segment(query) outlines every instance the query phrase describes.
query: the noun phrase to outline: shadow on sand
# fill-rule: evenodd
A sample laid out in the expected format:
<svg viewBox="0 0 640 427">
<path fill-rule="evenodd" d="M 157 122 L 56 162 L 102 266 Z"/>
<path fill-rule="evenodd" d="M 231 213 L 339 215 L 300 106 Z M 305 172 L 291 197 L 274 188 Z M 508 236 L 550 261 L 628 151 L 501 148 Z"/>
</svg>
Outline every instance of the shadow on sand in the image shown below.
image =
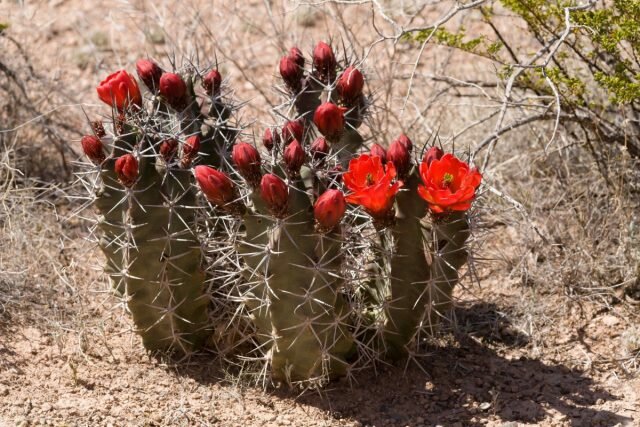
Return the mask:
<svg viewBox="0 0 640 427">
<path fill-rule="evenodd" d="M 458 328 L 453 345 L 433 349 L 422 361 L 422 368 L 411 366 L 404 372 L 403 367 L 389 367 L 376 377 L 364 374 L 352 388 L 346 383 L 331 384 L 324 395 L 306 394 L 298 399 L 299 403 L 309 404 L 330 412 L 336 418 L 349 418 L 358 420 L 364 425 L 413 426 L 417 425 L 470 426 L 484 425 L 490 421 L 514 427 L 518 422 L 538 423 L 546 419 L 550 425 L 567 424 L 574 426 L 598 426 L 633 425 L 634 420 L 592 407 L 597 403 L 618 400 L 617 396 L 598 388 L 592 379 L 584 374 L 560 365 L 552 365 L 528 358 L 508 359 L 481 343 L 491 342 L 512 348 L 526 345 L 527 338 L 513 329 L 505 316 L 492 304 L 481 303 L 456 309 Z"/>
</svg>

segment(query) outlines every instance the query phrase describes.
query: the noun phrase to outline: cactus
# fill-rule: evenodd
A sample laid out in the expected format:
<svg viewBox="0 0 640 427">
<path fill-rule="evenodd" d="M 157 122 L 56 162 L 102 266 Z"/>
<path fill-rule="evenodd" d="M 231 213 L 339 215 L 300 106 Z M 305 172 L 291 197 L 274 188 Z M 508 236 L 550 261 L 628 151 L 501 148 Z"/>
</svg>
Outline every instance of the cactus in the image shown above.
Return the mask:
<svg viewBox="0 0 640 427">
<path fill-rule="evenodd" d="M 199 218 L 202 207 L 193 184 L 192 164 L 217 161 L 226 148 L 225 135 L 229 133 L 225 122 L 214 116 L 214 125 L 209 127 L 207 137 L 202 138 L 199 131 L 212 116 L 205 117 L 198 113 L 200 106 L 193 90 L 193 76 L 185 73 L 186 85 L 178 74 L 163 73 L 155 63 L 141 59 L 137 68 L 142 81 L 148 86 L 151 95 L 146 106 L 134 78 L 122 71 L 109 77 L 97 88 L 101 99 L 113 107 L 115 117 L 112 135 L 108 136 L 101 122 L 94 125 L 94 135 L 84 137 L 93 142 L 94 152 L 85 150 L 94 164 L 89 169 L 89 184 L 99 216 L 97 226 L 101 233 L 98 241 L 107 259 L 106 271 L 111 278 L 116 292 L 125 299 L 128 309 L 132 314 L 136 330 L 141 336 L 145 347 L 151 351 L 185 354 L 201 347 L 211 332 L 209 317 L 210 294 L 207 289 L 211 278 L 206 270 L 203 237 Z M 129 85 L 128 93 L 119 93 L 120 87 L 110 83 L 124 79 Z"/>
<path fill-rule="evenodd" d="M 215 69 L 200 78 L 198 72 L 167 73 L 150 61 L 139 61 L 138 74 L 152 94 L 146 106 L 134 80 L 127 75 L 117 75 L 126 85 L 117 85 L 124 95 L 101 85 L 100 97 L 113 106 L 116 118 L 111 138 L 99 129 L 81 142 L 98 175 L 95 204 L 99 212 L 100 245 L 107 258 L 107 269 L 117 291 L 126 297 L 136 325 L 147 349 L 188 352 L 207 342 L 210 346 L 235 348 L 242 359 L 266 363 L 261 371 L 277 382 L 307 386 L 325 384 L 329 379 L 347 375 L 384 359 L 397 360 L 417 353 L 423 334 L 431 334 L 452 303 L 452 292 L 467 257 L 465 243 L 470 233 L 468 213 L 482 176 L 454 156 L 431 146 L 420 160 L 413 142 L 403 134 L 386 149 L 374 142 L 367 154 L 362 129 L 371 99 L 364 94 L 365 77 L 355 65 L 337 60 L 331 46 L 321 42 L 315 47 L 310 69 L 301 51 L 294 47 L 280 60 L 284 103 L 274 111 L 285 123 L 265 129 L 262 150 L 231 122 L 235 107 L 221 95 L 221 77 Z M 201 78 L 205 94 L 197 95 L 194 84 Z"/>
</svg>

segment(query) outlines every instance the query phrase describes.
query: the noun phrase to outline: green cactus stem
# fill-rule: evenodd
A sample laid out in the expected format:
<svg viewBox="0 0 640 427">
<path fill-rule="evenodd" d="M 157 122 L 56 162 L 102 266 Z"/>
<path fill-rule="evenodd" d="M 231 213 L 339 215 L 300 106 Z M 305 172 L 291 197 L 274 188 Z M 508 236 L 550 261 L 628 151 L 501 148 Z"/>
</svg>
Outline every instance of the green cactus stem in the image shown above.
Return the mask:
<svg viewBox="0 0 640 427">
<path fill-rule="evenodd" d="M 340 251 L 341 239 L 337 233 L 319 234 L 315 232 L 311 204 L 301 181 L 297 180 L 290 189 L 289 216 L 284 219 L 273 219 L 268 216 L 261 201 L 254 195 L 254 204 L 258 213 L 247 213 L 243 218 L 246 229 L 246 237 L 239 250 L 249 269 L 250 284 L 258 282 L 246 296 L 248 306 L 256 324 L 262 343 L 269 346 L 272 378 L 291 384 L 301 381 L 323 381 L 331 377 L 345 375 L 349 365 L 347 359 L 355 347 L 346 325 L 348 308 L 340 291 L 342 280 L 339 274 L 341 261 Z"/>
</svg>

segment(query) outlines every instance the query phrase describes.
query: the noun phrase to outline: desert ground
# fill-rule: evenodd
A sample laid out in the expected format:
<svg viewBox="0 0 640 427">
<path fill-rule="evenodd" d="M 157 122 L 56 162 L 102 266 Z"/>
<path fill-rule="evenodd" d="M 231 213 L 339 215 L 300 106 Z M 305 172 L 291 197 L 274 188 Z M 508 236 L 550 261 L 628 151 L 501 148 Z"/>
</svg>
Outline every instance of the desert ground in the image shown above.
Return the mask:
<svg viewBox="0 0 640 427">
<path fill-rule="evenodd" d="M 85 209 L 73 172 L 82 157 L 79 138 L 90 130 L 86 120 L 108 114 L 95 95 L 95 85 L 113 69 L 132 68 L 137 58 L 151 56 L 166 66 L 192 61 L 218 63 L 227 88 L 247 104 L 244 114 L 256 133 L 270 120 L 269 109 L 278 103 L 276 62 L 287 47 L 296 44 L 308 54 L 319 39 L 350 46 L 354 55 L 366 56 L 367 82 L 380 107 L 374 112 L 369 130 L 382 142 L 401 129 L 421 141 L 435 129 L 445 137 L 475 122 L 485 108 L 500 108 L 488 100 L 441 92 L 442 76 L 471 80 L 495 75 L 490 64 L 443 48 L 429 47 L 418 57 L 420 47 L 392 38 L 396 28 L 374 11 L 378 3 L 390 10 L 388 17 L 408 27 L 439 20 L 455 2 L 325 2 L 122 0 L 89 1 L 55 0 L 26 2 L 0 1 L 0 24 L 7 24 L 0 39 L 0 64 L 12 67 L 25 86 L 19 99 L 1 99 L 0 126 L 0 304 L 0 426 L 416 426 L 640 426 L 640 297 L 625 293 L 625 286 L 638 281 L 638 193 L 608 190 L 582 145 L 560 134 L 551 150 L 542 150 L 554 123 L 526 127 L 502 137 L 484 174 L 496 191 L 486 191 L 479 203 L 478 234 L 473 248 L 474 262 L 456 292 L 456 305 L 450 319 L 419 360 L 358 373 L 353 381 L 336 381 L 321 390 L 302 392 L 281 387 L 260 388 L 244 382 L 214 354 L 205 352 L 179 362 L 150 357 L 145 351 L 123 306 L 111 295 L 108 279 L 102 272 L 104 257 L 88 234 L 92 208 Z M 457 150 L 483 139 L 493 124 L 487 120 L 456 140 Z M 611 167 L 613 176 L 637 176 L 638 165 L 626 161 Z M 471 30 L 480 26 L 475 15 L 463 11 L 453 20 Z M 517 38 L 520 22 L 505 17 L 504 31 Z"/>
</svg>

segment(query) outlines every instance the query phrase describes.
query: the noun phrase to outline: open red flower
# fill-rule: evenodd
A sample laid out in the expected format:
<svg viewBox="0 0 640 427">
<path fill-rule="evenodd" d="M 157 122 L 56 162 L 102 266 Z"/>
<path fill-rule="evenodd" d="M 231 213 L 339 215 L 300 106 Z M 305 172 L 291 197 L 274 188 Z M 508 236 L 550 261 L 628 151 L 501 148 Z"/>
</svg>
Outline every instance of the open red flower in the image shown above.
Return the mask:
<svg viewBox="0 0 640 427">
<path fill-rule="evenodd" d="M 107 104 L 118 109 L 119 111 L 123 111 L 133 104 L 138 106 L 142 105 L 142 99 L 139 87 L 134 77 L 124 70 L 121 70 L 111 74 L 99 84 L 96 89 L 100 99 Z"/>
<path fill-rule="evenodd" d="M 343 181 L 347 188 L 353 192 L 346 197 L 347 202 L 363 206 L 369 214 L 376 218 L 385 218 L 388 214 L 393 205 L 394 199 L 402 184 L 399 180 L 394 182 L 396 175 L 396 170 L 393 163 L 389 162 L 384 166 L 380 157 L 363 154 L 356 158 L 351 160 L 349 166 L 348 172 L 343 175 Z"/>
<path fill-rule="evenodd" d="M 442 213 L 450 211 L 465 211 L 470 208 L 477 189 L 481 182 L 482 176 L 475 168 L 471 169 L 468 164 L 460 160 L 451 153 L 447 153 L 439 159 L 432 160 L 430 163 L 422 162 L 419 168 L 421 178 L 424 184 L 418 187 L 418 193 L 428 204 L 433 213 Z"/>
</svg>

